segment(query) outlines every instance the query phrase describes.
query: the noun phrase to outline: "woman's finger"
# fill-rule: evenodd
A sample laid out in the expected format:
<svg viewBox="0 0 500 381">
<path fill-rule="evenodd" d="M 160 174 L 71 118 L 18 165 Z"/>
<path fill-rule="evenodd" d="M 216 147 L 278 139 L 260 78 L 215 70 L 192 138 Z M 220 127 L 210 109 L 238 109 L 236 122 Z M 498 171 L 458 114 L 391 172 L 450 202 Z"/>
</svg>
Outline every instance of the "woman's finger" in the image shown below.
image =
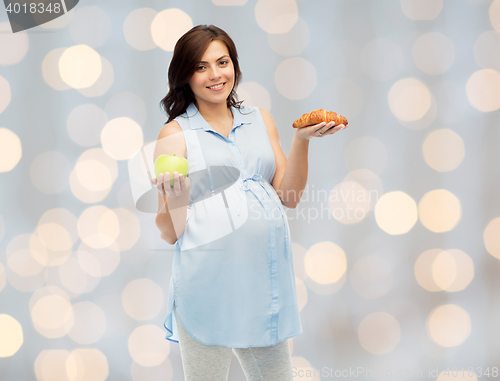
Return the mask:
<svg viewBox="0 0 500 381">
<path fill-rule="evenodd" d="M 163 175 L 161 172 L 158 176 L 157 180 L 157 184 L 156 185 L 158 190 L 160 194 L 164 195 L 163 186 Z"/>
<path fill-rule="evenodd" d="M 336 133 L 338 131 L 343 129 L 344 127 L 343 123 L 329 129 L 325 135 L 330 135 Z"/>
<path fill-rule="evenodd" d="M 325 127 L 320 130 L 321 131 L 323 135 L 324 134 L 328 131 L 332 129 L 335 123 L 335 122 L 331 121 L 333 122 L 330 122 L 324 126 Z"/>
</svg>

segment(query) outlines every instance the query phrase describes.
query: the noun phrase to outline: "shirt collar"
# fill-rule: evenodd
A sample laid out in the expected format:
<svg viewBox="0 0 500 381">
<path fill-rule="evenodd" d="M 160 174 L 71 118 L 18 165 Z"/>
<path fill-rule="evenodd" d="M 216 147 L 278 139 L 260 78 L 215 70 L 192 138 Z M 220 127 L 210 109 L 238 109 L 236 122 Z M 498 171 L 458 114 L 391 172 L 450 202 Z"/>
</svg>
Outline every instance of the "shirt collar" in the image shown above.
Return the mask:
<svg viewBox="0 0 500 381">
<path fill-rule="evenodd" d="M 206 121 L 198 110 L 194 103 L 195 102 L 191 102 L 186 111 L 188 117 L 193 119 L 194 123 L 190 123 L 190 128 L 194 130 L 202 128 L 206 131 L 214 131 L 210 124 Z M 248 121 L 244 121 L 243 116 L 237 108 L 230 105 L 233 116 L 233 124 L 232 128 L 238 127 L 245 124 L 252 124 Z"/>
</svg>

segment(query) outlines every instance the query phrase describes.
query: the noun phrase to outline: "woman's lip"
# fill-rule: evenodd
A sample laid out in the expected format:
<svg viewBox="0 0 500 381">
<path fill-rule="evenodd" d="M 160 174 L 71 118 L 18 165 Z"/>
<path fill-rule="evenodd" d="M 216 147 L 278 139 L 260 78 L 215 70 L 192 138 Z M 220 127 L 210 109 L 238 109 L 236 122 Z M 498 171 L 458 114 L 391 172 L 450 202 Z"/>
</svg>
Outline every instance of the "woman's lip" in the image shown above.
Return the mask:
<svg viewBox="0 0 500 381">
<path fill-rule="evenodd" d="M 214 89 L 208 88 L 209 90 L 214 91 L 219 91 L 225 88 L 225 84 L 227 83 L 224 83 L 222 87 Z"/>
</svg>

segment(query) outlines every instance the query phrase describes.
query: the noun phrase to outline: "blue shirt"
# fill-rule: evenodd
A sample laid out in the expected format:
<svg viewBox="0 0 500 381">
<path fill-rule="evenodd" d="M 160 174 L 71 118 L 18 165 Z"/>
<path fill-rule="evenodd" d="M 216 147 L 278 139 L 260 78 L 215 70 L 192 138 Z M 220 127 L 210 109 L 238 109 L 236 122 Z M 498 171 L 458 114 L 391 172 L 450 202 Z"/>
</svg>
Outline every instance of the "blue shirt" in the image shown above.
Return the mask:
<svg viewBox="0 0 500 381">
<path fill-rule="evenodd" d="M 186 112 L 175 119 L 182 128 L 186 144 L 189 167 L 188 175 L 198 171 L 207 170 L 209 181 L 192 183 L 185 230 L 175 245 L 167 307 L 167 315 L 164 325 L 168 331 L 165 339 L 178 343 L 177 321 L 173 309 L 175 304 L 179 318 L 187 332 L 198 341 L 207 345 L 218 345 L 234 348 L 269 346 L 303 333 L 297 299 L 289 225 L 282 203 L 271 183 L 276 170 L 275 157 L 260 110 L 256 107 L 242 106 L 240 110 L 232 106 L 233 126 L 228 138 L 214 130 L 191 102 Z M 226 189 L 218 189 L 213 173 L 216 167 L 237 169 L 239 174 Z"/>
</svg>

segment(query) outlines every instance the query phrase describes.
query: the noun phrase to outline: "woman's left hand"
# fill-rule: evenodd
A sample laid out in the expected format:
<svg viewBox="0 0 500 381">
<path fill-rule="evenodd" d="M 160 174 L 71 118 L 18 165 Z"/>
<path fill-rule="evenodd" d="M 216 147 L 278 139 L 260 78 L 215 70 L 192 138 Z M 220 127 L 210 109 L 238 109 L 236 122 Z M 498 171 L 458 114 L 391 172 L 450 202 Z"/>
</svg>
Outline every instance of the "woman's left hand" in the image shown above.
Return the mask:
<svg viewBox="0 0 500 381">
<path fill-rule="evenodd" d="M 297 137 L 301 139 L 308 140 L 314 137 L 324 137 L 328 135 L 331 135 L 342 129 L 347 128 L 347 126 L 340 124 L 334 127 L 333 128 L 334 122 L 327 123 L 323 122 L 322 123 L 310 126 L 299 128 L 296 129 L 295 133 Z"/>
</svg>

